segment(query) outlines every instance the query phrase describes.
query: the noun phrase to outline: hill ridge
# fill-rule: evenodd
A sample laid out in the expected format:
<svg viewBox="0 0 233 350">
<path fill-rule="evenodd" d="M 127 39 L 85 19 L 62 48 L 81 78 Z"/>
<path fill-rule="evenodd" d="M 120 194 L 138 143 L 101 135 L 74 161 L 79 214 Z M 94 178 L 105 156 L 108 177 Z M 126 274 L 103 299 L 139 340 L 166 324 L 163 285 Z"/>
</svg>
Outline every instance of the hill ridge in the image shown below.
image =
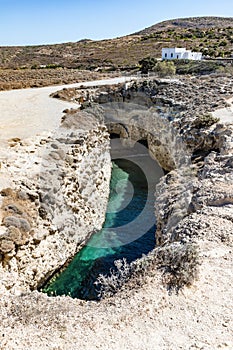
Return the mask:
<svg viewBox="0 0 233 350">
<path fill-rule="evenodd" d="M 225 28 L 229 26 L 233 26 L 233 17 L 210 16 L 199 16 L 195 17 L 177 18 L 176 18 L 159 22 L 155 24 L 137 32 L 136 32 L 131 35 L 141 35 L 150 34 L 157 31 L 175 28 L 193 28 L 200 29 L 216 27 L 219 28 Z"/>
</svg>

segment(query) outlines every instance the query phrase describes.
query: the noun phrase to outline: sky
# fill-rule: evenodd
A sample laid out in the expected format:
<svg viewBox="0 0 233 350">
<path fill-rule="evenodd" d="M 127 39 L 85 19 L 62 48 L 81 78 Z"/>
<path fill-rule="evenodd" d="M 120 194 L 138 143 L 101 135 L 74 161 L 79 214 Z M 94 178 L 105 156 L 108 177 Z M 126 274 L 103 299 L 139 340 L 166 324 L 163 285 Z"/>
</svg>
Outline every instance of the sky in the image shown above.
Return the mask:
<svg viewBox="0 0 233 350">
<path fill-rule="evenodd" d="M 233 17 L 233 7 L 232 0 L 166 0 L 118 0 L 114 1 L 108 0 L 12 0 L 0 0 L 0 46 L 27 45 L 47 44 L 67 42 L 74 42 L 86 38 L 96 40 L 117 37 L 133 33 L 164 20 L 177 18 L 197 16 L 218 16 Z"/>
</svg>

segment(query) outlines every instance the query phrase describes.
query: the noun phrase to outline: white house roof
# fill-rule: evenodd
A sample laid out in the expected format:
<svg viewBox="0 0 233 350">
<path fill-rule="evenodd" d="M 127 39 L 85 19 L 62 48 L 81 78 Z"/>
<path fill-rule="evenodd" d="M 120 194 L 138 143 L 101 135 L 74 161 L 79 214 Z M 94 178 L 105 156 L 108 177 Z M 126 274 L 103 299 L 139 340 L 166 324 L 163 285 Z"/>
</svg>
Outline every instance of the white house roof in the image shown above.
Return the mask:
<svg viewBox="0 0 233 350">
<path fill-rule="evenodd" d="M 184 48 L 174 48 L 175 52 L 186 52 L 186 49 Z"/>
<path fill-rule="evenodd" d="M 177 47 L 173 48 L 164 48 L 161 50 L 169 50 L 177 52 L 186 52 L 186 48 L 182 48 Z"/>
</svg>

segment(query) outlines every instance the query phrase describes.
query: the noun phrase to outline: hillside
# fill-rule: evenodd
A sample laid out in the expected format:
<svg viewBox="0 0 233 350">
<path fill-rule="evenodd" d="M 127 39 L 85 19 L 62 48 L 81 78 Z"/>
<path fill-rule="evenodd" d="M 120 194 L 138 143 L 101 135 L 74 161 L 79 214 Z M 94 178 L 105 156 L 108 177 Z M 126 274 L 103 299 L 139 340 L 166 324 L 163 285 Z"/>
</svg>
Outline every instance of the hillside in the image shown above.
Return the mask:
<svg viewBox="0 0 233 350">
<path fill-rule="evenodd" d="M 24 77 L 23 80 L 26 81 L 32 77 L 27 77 L 28 73 L 35 75 L 35 69 L 43 81 L 41 80 L 28 85 L 38 86 L 47 85 L 44 81 L 48 71 L 52 81 L 59 81 L 57 75 L 67 76 L 67 71 L 57 73 L 55 68 L 65 69 L 86 70 L 96 70 L 104 72 L 133 69 L 138 66 L 138 61 L 148 56 L 157 58 L 161 57 L 161 53 L 162 47 L 185 47 L 194 51 L 201 51 L 203 55 L 212 58 L 220 57 L 229 58 L 233 56 L 233 18 L 207 17 L 179 19 L 162 22 L 134 34 L 117 38 L 98 41 L 86 39 L 75 42 L 51 45 L 26 46 L 8 47 L 0 47 L 0 90 L 4 84 L 14 86 L 14 74 L 8 69 L 16 69 L 21 72 Z M 76 78 L 68 79 L 67 83 L 72 82 Z M 65 81 L 63 77 L 62 82 Z"/>
<path fill-rule="evenodd" d="M 233 27 L 233 18 L 231 17 L 192 17 L 188 18 L 181 18 L 164 21 L 151 26 L 133 34 L 140 35 L 146 35 L 154 33 L 162 30 L 173 29 L 203 29 L 218 28 L 222 28 Z"/>
<path fill-rule="evenodd" d="M 45 45 L 17 47 L 0 47 L 0 67 L 5 68 L 20 68 L 24 67 L 31 68 L 35 68 L 45 64 L 54 67 L 58 66 L 81 69 L 94 69 L 98 67 L 119 67 L 132 66 L 138 63 L 139 60 L 146 56 L 160 57 L 161 53 L 161 48 L 165 46 L 184 46 L 189 49 L 198 50 L 213 57 L 220 56 L 230 57 L 232 53 L 233 39 L 233 18 L 209 17 L 200 17 L 196 18 L 179 19 L 162 22 L 132 35 L 118 38 L 98 41 L 86 40 L 81 40 L 77 42 L 52 45 Z"/>
</svg>

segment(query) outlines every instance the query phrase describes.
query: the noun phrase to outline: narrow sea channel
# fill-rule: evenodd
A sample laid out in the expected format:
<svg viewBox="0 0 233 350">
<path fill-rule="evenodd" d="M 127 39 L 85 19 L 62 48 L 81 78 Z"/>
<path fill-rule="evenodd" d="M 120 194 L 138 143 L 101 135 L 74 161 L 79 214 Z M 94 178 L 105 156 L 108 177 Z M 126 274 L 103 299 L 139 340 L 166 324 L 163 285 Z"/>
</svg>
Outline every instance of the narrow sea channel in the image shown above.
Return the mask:
<svg viewBox="0 0 233 350">
<path fill-rule="evenodd" d="M 78 298 L 88 300 L 98 300 L 98 291 L 95 282 L 99 274 L 109 275 L 111 269 L 115 268 L 114 261 L 120 259 L 125 258 L 129 263 L 147 253 L 151 251 L 155 246 L 155 238 L 156 226 L 154 210 L 155 196 L 154 198 L 155 187 L 163 173 L 161 169 L 155 161 L 151 159 L 146 148 L 145 146 L 140 151 L 136 149 L 125 149 L 121 153 L 118 149 L 112 158 L 112 173 L 110 185 L 110 196 L 104 225 L 102 229 L 91 237 L 86 246 L 81 249 L 73 259 L 66 269 L 57 277 L 48 282 L 43 291 L 50 295 L 69 295 L 74 298 Z"/>
</svg>

